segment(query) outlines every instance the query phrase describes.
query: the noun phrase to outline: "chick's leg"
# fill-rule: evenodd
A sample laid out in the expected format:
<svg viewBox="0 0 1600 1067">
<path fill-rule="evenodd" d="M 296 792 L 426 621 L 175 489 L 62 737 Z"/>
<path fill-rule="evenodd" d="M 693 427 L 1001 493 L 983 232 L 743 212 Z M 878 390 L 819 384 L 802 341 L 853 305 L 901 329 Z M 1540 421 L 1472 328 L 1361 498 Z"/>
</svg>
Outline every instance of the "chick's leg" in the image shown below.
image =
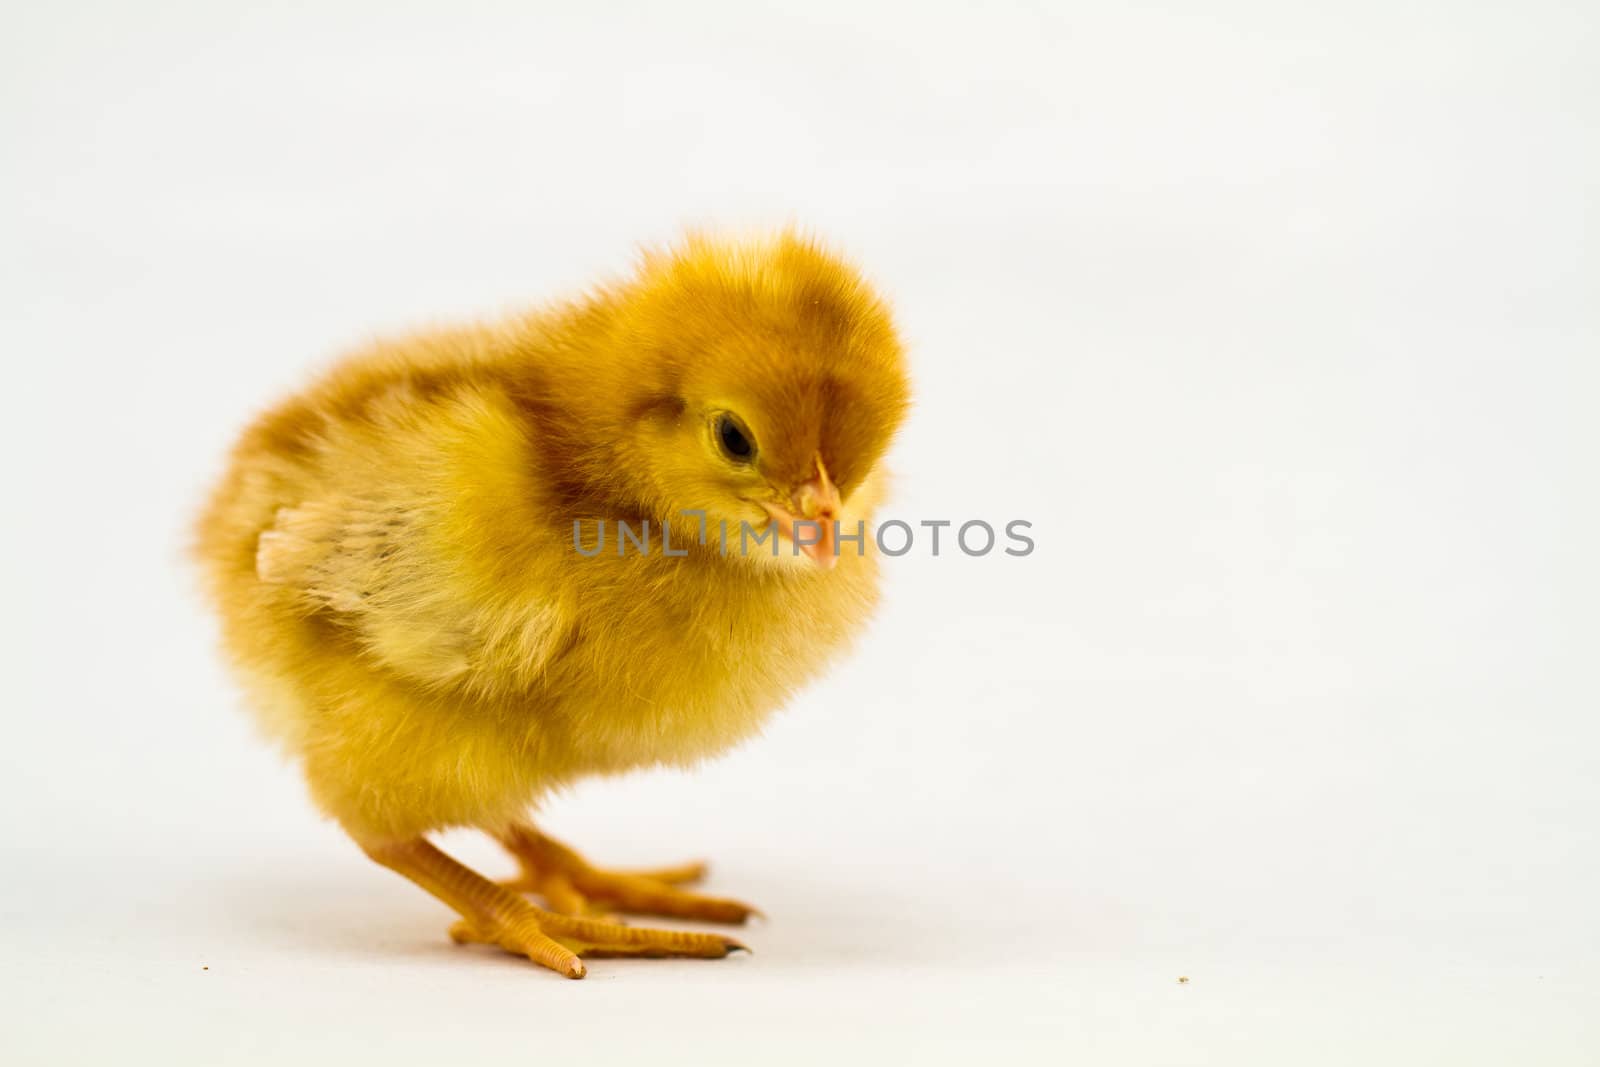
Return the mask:
<svg viewBox="0 0 1600 1067">
<path fill-rule="evenodd" d="M 370 858 L 410 879 L 458 912 L 463 919 L 450 930 L 455 941 L 492 943 L 571 978 L 582 978 L 587 973 L 579 955 L 609 956 L 632 955 L 719 958 L 745 947 L 731 938 L 713 935 L 642 929 L 536 909 L 520 896 L 472 871 L 420 837 L 400 842 L 362 845 Z"/>
<path fill-rule="evenodd" d="M 597 869 L 571 849 L 525 824 L 514 824 L 496 836 L 519 861 L 524 873 L 506 887 L 540 895 L 550 909 L 569 915 L 584 915 L 590 903 L 623 912 L 741 924 L 757 910 L 739 901 L 684 891 L 677 886 L 703 878 L 705 865 L 697 863 L 659 869 L 624 872 Z"/>
</svg>

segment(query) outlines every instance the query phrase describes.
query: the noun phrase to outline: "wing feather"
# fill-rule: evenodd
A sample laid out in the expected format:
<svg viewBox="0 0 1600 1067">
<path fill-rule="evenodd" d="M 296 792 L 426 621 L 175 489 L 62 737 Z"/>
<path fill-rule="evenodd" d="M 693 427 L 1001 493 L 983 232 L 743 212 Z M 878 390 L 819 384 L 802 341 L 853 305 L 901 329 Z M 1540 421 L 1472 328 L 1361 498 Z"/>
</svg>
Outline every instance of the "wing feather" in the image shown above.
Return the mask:
<svg viewBox="0 0 1600 1067">
<path fill-rule="evenodd" d="M 273 525 L 259 536 L 255 568 L 260 581 L 292 590 L 304 612 L 328 614 L 355 634 L 370 656 L 414 680 L 437 686 L 469 680 L 478 688 L 496 684 L 525 685 L 537 678 L 562 641 L 564 615 L 553 601 L 510 605 L 483 603 L 484 592 L 452 567 L 445 553 L 429 552 L 435 517 L 420 509 L 389 506 L 370 500 L 345 496 L 305 502 L 278 510 Z"/>
</svg>

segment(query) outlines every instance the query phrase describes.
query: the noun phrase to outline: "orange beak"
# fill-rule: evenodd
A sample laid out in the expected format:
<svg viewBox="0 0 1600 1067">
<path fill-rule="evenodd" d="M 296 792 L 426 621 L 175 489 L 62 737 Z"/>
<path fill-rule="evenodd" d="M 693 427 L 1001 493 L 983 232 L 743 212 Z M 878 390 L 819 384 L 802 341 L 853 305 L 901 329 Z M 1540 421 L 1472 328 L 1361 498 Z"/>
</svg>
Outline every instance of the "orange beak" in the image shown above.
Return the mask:
<svg viewBox="0 0 1600 1067">
<path fill-rule="evenodd" d="M 802 552 L 822 569 L 830 569 L 836 562 L 835 522 L 843 506 L 836 487 L 831 483 L 820 455 L 815 458 L 815 474 L 796 488 L 792 496 L 793 512 L 774 504 L 762 503 L 781 535 L 799 547 Z"/>
</svg>

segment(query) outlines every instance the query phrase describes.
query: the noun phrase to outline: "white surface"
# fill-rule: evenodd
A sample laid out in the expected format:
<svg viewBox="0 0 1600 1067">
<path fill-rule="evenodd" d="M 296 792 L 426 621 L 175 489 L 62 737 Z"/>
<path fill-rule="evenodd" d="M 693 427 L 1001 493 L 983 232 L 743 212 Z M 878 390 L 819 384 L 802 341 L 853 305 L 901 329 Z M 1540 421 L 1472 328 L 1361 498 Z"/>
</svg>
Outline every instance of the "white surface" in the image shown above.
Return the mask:
<svg viewBox="0 0 1600 1067">
<path fill-rule="evenodd" d="M 1596 636 L 1600 361 L 1595 230 L 1600 94 L 1593 13 L 1569 4 L 1208 5 L 1205 16 L 1127 7 L 850 13 L 835 5 L 544 16 L 525 5 L 222 10 L 170 4 L 12 6 L 0 28 L 5 164 L 0 174 L 6 683 L 1 763 L 0 1058 L 9 1063 L 523 1062 L 556 1051 L 568 1062 L 848 1062 L 920 1052 L 920 1062 L 1575 1064 L 1600 1061 Z M 445 910 L 362 857 L 310 811 L 294 774 L 257 743 L 218 664 L 179 555 L 183 528 L 230 438 L 252 411 L 363 335 L 543 299 L 625 266 L 635 241 L 668 239 L 686 222 L 756 225 L 799 218 L 853 253 L 893 296 L 914 351 L 920 406 L 897 452 L 903 517 L 1032 519 L 1040 549 L 1026 560 L 908 557 L 895 566 L 886 608 L 858 657 L 778 718 L 766 737 L 697 774 L 594 783 L 554 806 L 550 825 L 604 861 L 714 858 L 716 889 L 750 897 L 773 917 L 749 933 L 757 954 L 719 963 L 599 962 L 582 984 L 445 941 Z M 505 866 L 474 840 L 448 846 L 496 871 Z"/>
</svg>

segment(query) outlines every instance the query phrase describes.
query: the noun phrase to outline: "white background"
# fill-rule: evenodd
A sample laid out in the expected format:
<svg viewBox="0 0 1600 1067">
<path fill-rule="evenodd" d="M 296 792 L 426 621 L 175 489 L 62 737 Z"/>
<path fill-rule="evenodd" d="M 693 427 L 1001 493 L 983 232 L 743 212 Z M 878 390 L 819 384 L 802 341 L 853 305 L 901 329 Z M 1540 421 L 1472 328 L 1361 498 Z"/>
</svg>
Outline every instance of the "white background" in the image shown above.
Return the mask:
<svg viewBox="0 0 1600 1067">
<path fill-rule="evenodd" d="M 1246 4 L 857 9 L 851 4 L 536 12 L 533 5 L 192 5 L 7 5 L 0 34 L 4 167 L 0 179 L 5 734 L 0 735 L 0 1057 L 9 1063 L 568 1062 L 855 1062 L 901 1054 L 921 1062 L 1574 1064 L 1600 1061 L 1597 612 L 1600 103 L 1595 16 L 1581 4 Z M 1039 550 L 1026 560 L 913 554 L 893 565 L 885 608 L 856 658 L 775 718 L 766 736 L 697 773 L 593 782 L 551 806 L 548 825 L 604 862 L 714 859 L 713 890 L 749 897 L 772 916 L 749 933 L 756 955 L 720 962 L 601 961 L 577 984 L 507 956 L 450 946 L 443 907 L 370 862 L 310 809 L 295 773 L 258 742 L 220 665 L 181 550 L 187 524 L 231 437 L 258 408 L 370 333 L 519 307 L 626 269 L 638 242 L 669 240 L 687 224 L 762 228 L 794 219 L 858 259 L 894 301 L 913 355 L 919 404 L 895 454 L 901 517 L 1033 521 Z M 475 840 L 451 835 L 446 846 L 498 875 L 509 865 Z"/>
</svg>

